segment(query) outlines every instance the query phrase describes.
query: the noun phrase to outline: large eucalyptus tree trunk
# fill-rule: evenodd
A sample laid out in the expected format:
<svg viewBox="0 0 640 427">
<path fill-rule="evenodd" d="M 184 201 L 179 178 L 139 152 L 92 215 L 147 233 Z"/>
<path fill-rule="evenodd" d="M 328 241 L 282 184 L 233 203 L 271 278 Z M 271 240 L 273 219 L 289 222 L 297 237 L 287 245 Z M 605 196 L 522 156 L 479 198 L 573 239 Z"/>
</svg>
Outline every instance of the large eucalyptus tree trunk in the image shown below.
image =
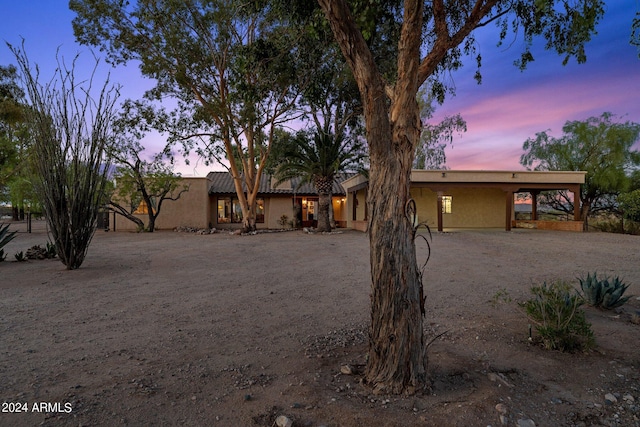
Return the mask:
<svg viewBox="0 0 640 427">
<path fill-rule="evenodd" d="M 372 151 L 369 187 L 368 207 L 371 214 L 369 223 L 371 275 L 371 316 L 369 352 L 369 360 L 366 370 L 366 380 L 377 393 L 386 394 L 412 393 L 426 385 L 426 372 L 427 364 L 422 323 L 424 311 L 422 285 L 417 267 L 413 223 L 410 214 L 410 168 L 413 152 L 413 147 L 410 140 L 401 136 L 401 123 L 394 123 L 392 131 L 370 136 L 373 145 L 386 146 L 390 140 L 398 148 L 391 157 L 387 156 L 383 163 L 377 153 L 382 147 Z"/>
<path fill-rule="evenodd" d="M 422 2 L 415 2 L 405 9 L 405 24 L 399 45 L 398 76 L 394 87 L 387 86 L 358 29 L 350 18 L 347 4 L 343 1 L 319 0 L 336 38 L 358 84 L 363 103 L 370 157 L 369 194 L 368 198 L 371 277 L 371 322 L 369 332 L 369 358 L 365 373 L 365 381 L 379 394 L 412 393 L 426 386 L 426 368 L 427 364 L 422 319 L 424 312 L 422 285 L 416 262 L 413 222 L 407 212 L 411 204 L 410 189 L 410 178 L 415 148 L 419 140 L 420 126 L 419 112 L 416 97 L 418 86 L 417 78 L 420 55 L 420 28 L 422 20 Z"/>
</svg>

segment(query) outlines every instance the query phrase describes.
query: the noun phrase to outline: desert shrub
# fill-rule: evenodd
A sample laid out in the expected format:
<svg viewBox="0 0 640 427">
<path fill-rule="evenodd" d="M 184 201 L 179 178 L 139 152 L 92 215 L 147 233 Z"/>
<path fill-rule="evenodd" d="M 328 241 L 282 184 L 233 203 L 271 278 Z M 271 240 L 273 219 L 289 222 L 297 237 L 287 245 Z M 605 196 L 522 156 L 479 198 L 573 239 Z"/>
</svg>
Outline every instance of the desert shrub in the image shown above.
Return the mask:
<svg viewBox="0 0 640 427">
<path fill-rule="evenodd" d="M 586 320 L 584 312 L 580 307 L 583 303 L 582 298 L 574 292 L 572 288 L 567 283 L 559 281 L 547 285 L 545 281 L 542 286 L 531 287 L 534 298 L 519 304 L 525 311 L 540 337 L 545 348 L 566 351 L 586 350 L 595 345 L 590 323 Z"/>
<path fill-rule="evenodd" d="M 493 308 L 495 308 L 499 306 L 499 305 L 503 303 L 507 303 L 511 302 L 511 298 L 506 288 L 500 288 L 489 301 Z"/>
<path fill-rule="evenodd" d="M 76 59 L 68 68 L 64 60 L 58 58 L 53 78 L 46 85 L 40 82 L 38 69 L 33 69 L 23 49 L 10 47 L 20 68 L 29 106 L 25 119 L 33 145 L 32 167 L 34 172 L 34 187 L 42 204 L 49 230 L 57 249 L 58 258 L 69 269 L 77 269 L 83 263 L 96 228 L 97 217 L 105 202 L 107 177 L 111 169 L 108 149 L 114 138 L 114 121 L 119 91 L 117 87 L 109 87 L 108 79 L 98 92 L 94 87 L 97 65 L 88 79 L 76 79 L 75 72 Z"/>
<path fill-rule="evenodd" d="M 279 225 L 283 228 L 287 225 L 288 221 L 288 216 L 285 214 L 283 214 L 278 221 L 277 221 Z"/>
<path fill-rule="evenodd" d="M 21 262 L 27 261 L 27 258 L 23 251 L 21 251 L 14 254 L 16 261 Z"/>
<path fill-rule="evenodd" d="M 51 243 L 47 241 L 46 248 L 39 245 L 35 245 L 28 249 L 25 254 L 26 258 L 31 259 L 37 259 L 41 260 L 46 259 L 51 259 L 56 257 L 56 247 Z"/>
<path fill-rule="evenodd" d="M 580 285 L 582 292 L 581 296 L 587 305 L 608 310 L 621 306 L 627 302 L 631 296 L 622 297 L 629 285 L 624 284 L 617 276 L 610 280 L 609 276 L 601 280 L 597 278 L 597 274 L 595 273 L 592 275 L 588 274 L 586 278 L 579 278 Z"/>
</svg>

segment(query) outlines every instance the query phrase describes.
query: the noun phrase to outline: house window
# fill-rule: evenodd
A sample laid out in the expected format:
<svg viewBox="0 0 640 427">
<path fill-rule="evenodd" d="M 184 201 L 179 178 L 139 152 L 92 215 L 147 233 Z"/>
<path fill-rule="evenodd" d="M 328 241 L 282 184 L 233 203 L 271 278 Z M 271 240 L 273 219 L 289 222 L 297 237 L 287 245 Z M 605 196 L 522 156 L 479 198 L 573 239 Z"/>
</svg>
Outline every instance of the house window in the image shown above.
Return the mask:
<svg viewBox="0 0 640 427">
<path fill-rule="evenodd" d="M 145 201 L 141 201 L 137 208 L 133 213 L 134 214 L 148 214 L 148 207 Z M 154 206 L 151 211 L 155 214 L 156 210 Z"/>
<path fill-rule="evenodd" d="M 452 212 L 452 196 L 442 196 L 442 213 L 445 214 L 451 214 Z"/>
<path fill-rule="evenodd" d="M 256 201 L 256 222 L 259 223 L 264 223 L 265 212 L 264 203 L 264 199 L 260 198 L 259 197 Z"/>
<path fill-rule="evenodd" d="M 218 197 L 217 211 L 218 213 L 217 222 L 218 224 L 233 223 L 241 223 L 243 219 L 242 210 L 239 201 L 236 197 Z M 256 210 L 256 223 L 264 223 L 264 199 L 258 198 L 256 202 L 257 205 Z"/>
</svg>

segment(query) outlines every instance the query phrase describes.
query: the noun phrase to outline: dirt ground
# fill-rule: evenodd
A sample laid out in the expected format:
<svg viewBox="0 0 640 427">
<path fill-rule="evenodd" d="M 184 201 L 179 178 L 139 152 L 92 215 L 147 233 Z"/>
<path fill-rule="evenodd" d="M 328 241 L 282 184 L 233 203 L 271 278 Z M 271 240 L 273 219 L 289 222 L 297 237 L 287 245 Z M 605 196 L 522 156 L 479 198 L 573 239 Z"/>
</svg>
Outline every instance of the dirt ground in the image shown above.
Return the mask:
<svg viewBox="0 0 640 427">
<path fill-rule="evenodd" d="M 48 241 L 40 223 L 31 234 L 21 233 L 5 249 L 7 260 L 0 264 L 0 426 L 184 425 L 197 426 L 274 426 L 276 417 L 284 415 L 296 426 L 640 426 L 640 326 L 636 323 L 640 307 L 640 236 L 519 230 L 510 232 L 469 230 L 433 234 L 431 259 L 426 270 L 427 316 L 424 323 L 429 338 L 447 332 L 428 348 L 431 391 L 413 396 L 376 396 L 360 384 L 360 376 L 341 374 L 341 365 L 361 366 L 365 363 L 369 300 L 368 235 L 352 231 L 327 235 L 312 235 L 297 231 L 238 237 L 223 233 L 204 235 L 166 231 L 149 234 L 97 231 L 82 268 L 68 272 L 58 260 L 12 261 L 14 253 Z M 598 346 L 588 353 L 570 354 L 544 350 L 528 341 L 528 321 L 516 304 L 530 297 L 530 286 L 562 278 L 577 285 L 576 277 L 595 271 L 600 275 L 618 275 L 632 285 L 627 292 L 636 296 L 618 312 L 586 309 Z M 425 244 L 418 240 L 420 256 L 425 254 Z"/>
</svg>

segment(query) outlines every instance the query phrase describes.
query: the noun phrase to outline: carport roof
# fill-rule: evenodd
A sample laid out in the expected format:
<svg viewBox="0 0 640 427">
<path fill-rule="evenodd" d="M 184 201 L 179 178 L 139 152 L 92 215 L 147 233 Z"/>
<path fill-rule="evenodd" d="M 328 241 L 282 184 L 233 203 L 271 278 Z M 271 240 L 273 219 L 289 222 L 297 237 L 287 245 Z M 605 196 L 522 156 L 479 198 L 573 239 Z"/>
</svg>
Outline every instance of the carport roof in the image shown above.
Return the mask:
<svg viewBox="0 0 640 427">
<path fill-rule="evenodd" d="M 577 185 L 584 184 L 587 171 L 498 171 L 454 170 L 412 170 L 411 175 L 412 186 L 433 188 L 454 187 L 464 186 L 468 187 L 479 186 L 492 186 L 510 189 L 515 192 L 536 189 L 563 189 Z M 368 179 L 362 175 L 356 175 L 342 182 L 343 186 L 348 193 L 368 186 Z"/>
</svg>

